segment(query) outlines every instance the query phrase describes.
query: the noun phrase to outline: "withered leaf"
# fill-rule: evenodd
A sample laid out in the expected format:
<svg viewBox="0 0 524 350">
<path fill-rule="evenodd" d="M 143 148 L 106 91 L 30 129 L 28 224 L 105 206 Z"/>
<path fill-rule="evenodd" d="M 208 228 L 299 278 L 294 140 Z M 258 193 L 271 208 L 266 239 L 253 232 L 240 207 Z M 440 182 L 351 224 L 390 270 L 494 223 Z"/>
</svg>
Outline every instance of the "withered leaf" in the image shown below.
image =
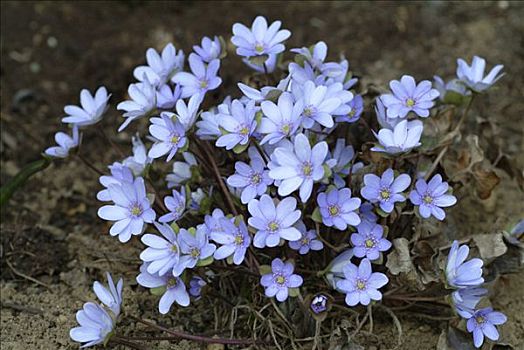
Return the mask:
<svg viewBox="0 0 524 350">
<path fill-rule="evenodd" d="M 479 250 L 480 255 L 483 259 L 487 260 L 495 258 L 504 254 L 507 252 L 507 247 L 504 242 L 503 235 L 500 231 L 499 233 L 485 234 L 475 234 L 472 238 L 476 245 Z"/>
</svg>

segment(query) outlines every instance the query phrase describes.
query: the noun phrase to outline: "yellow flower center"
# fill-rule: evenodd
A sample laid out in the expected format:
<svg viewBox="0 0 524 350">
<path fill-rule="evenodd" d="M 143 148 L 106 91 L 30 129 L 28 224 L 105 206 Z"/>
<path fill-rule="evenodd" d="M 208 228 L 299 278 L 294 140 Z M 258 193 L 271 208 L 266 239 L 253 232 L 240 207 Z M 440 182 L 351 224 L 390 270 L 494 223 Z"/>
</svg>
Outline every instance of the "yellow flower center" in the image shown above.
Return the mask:
<svg viewBox="0 0 524 350">
<path fill-rule="evenodd" d="M 171 288 L 176 286 L 178 282 L 176 278 L 172 278 L 168 280 L 167 285 L 168 288 Z"/>
<path fill-rule="evenodd" d="M 263 45 L 259 44 L 256 44 L 255 46 L 255 50 L 257 53 L 261 53 L 265 50 L 264 49 Z"/>
<path fill-rule="evenodd" d="M 251 183 L 254 184 L 259 184 L 261 182 L 261 178 L 260 174 L 256 173 L 253 175 L 252 175 L 251 179 Z"/>
<path fill-rule="evenodd" d="M 350 118 L 355 116 L 356 112 L 356 110 L 352 108 L 348 113 L 349 114 L 347 114 L 349 118 L 350 116 Z"/>
<path fill-rule="evenodd" d="M 178 252 L 178 249 L 176 245 L 172 245 L 171 248 L 172 251 L 176 253 Z"/>
<path fill-rule="evenodd" d="M 236 245 L 240 245 L 243 244 L 244 240 L 243 236 L 239 234 L 240 235 L 236 235 L 234 241 Z"/>
<path fill-rule="evenodd" d="M 368 238 L 365 242 L 366 249 L 367 248 L 373 248 L 375 246 L 375 242 L 371 239 Z"/>
<path fill-rule="evenodd" d="M 284 125 L 283 125 L 281 129 L 283 133 L 287 135 L 288 134 L 289 134 L 291 128 L 290 124 L 286 124 Z"/>
<path fill-rule="evenodd" d="M 208 82 L 205 80 L 201 80 L 200 83 L 200 88 L 204 89 L 208 87 Z"/>
<path fill-rule="evenodd" d="M 310 244 L 309 243 L 309 238 L 305 237 L 304 236 L 301 240 L 301 244 L 304 245 Z"/>
<path fill-rule="evenodd" d="M 132 207 L 131 212 L 132 215 L 136 216 L 140 215 L 142 211 L 140 207 L 137 205 L 136 205 Z"/>
<path fill-rule="evenodd" d="M 485 322 L 487 320 L 482 316 L 479 315 L 475 317 L 476 322 L 479 324 L 481 324 Z"/>
<path fill-rule="evenodd" d="M 425 196 L 424 194 L 423 201 L 427 204 L 431 204 L 433 202 L 433 198 L 430 195 L 426 194 Z"/>
<path fill-rule="evenodd" d="M 390 198 L 390 191 L 387 189 L 383 189 L 380 191 L 380 195 L 382 199 L 386 200 Z"/>
<path fill-rule="evenodd" d="M 306 107 L 303 112 L 304 116 L 309 117 L 313 114 L 313 112 L 311 108 L 307 107 Z"/>
<path fill-rule="evenodd" d="M 277 222 L 273 221 L 274 222 L 270 222 L 268 226 L 269 231 L 274 232 L 278 230 L 279 228 L 279 226 Z"/>
<path fill-rule="evenodd" d="M 364 290 L 366 287 L 366 285 L 364 281 L 360 280 L 358 280 L 356 286 L 358 290 Z"/>
<path fill-rule="evenodd" d="M 275 280 L 277 282 L 275 283 L 281 284 L 281 285 L 285 283 L 286 280 L 284 276 L 280 275 L 278 276 L 277 276 Z"/>
<path fill-rule="evenodd" d="M 240 134 L 243 135 L 248 135 L 249 133 L 249 128 L 247 126 L 243 126 L 239 131 Z"/>
<path fill-rule="evenodd" d="M 406 101 L 406 106 L 409 107 L 413 107 L 415 105 L 415 101 L 413 99 L 409 98 Z"/>
<path fill-rule="evenodd" d="M 199 249 L 195 247 L 196 248 L 192 248 L 190 252 L 191 257 L 196 258 L 200 255 L 200 251 Z"/>
<path fill-rule="evenodd" d="M 339 211 L 339 210 L 338 206 L 334 205 L 328 208 L 329 213 L 331 216 L 335 216 L 338 215 Z"/>
<path fill-rule="evenodd" d="M 307 162 L 303 164 L 302 170 L 304 175 L 306 176 L 310 176 L 312 173 L 312 165 L 308 162 Z"/>
<path fill-rule="evenodd" d="M 171 143 L 176 144 L 178 143 L 180 139 L 179 135 L 173 135 L 171 139 Z"/>
</svg>

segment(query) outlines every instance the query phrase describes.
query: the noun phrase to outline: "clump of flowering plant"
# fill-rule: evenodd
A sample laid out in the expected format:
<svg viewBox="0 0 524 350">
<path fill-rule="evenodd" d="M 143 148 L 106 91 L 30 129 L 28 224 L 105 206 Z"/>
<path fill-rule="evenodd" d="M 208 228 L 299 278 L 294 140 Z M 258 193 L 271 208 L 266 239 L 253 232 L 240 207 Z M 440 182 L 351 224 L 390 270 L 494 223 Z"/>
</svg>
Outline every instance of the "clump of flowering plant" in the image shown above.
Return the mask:
<svg viewBox="0 0 524 350">
<path fill-rule="evenodd" d="M 233 25 L 232 51 L 222 37 L 204 37 L 188 56 L 169 43 L 161 52 L 146 50 L 147 64 L 134 69 L 135 82 L 128 86 L 129 99 L 116 105 L 123 113 L 118 133 L 133 128 L 132 154 L 109 165 L 110 174 L 100 175 L 98 217 L 113 223 L 107 232 L 124 243 L 134 240 L 144 245 L 135 253 L 143 265 L 131 267 L 139 285 L 152 291 L 160 314 L 168 314 L 194 303 L 211 302 L 219 308 L 222 302 L 235 306 L 235 314 L 261 333 L 251 339 L 236 339 L 234 328 L 230 338 L 198 336 L 177 332 L 178 337 L 213 343 L 254 345 L 258 339 L 277 345 L 286 342 L 285 348 L 296 348 L 298 331 L 317 346 L 322 342 L 321 332 L 331 333 L 325 319 L 332 318 L 331 325 L 340 322 L 340 313 L 330 312 L 332 303 L 341 308 L 365 305 L 369 313 L 377 302 L 403 309 L 416 306 L 415 290 L 428 289 L 431 282 L 450 288 L 451 306 L 466 322 L 478 348 L 486 337 L 495 341 L 499 336 L 495 326 L 506 322 L 504 314 L 476 306 L 487 292 L 481 287 L 484 261 L 478 258 L 466 261 L 470 249 L 453 241 L 443 279 L 434 272 L 439 270 L 434 260 L 419 263 L 425 256 L 437 256 L 445 244 L 434 247 L 418 231 L 424 224 L 440 225 L 460 196 L 452 194 L 453 178 L 449 177 L 441 161 L 464 122 L 473 98 L 500 79 L 501 66 L 497 66 L 484 78 L 485 60 L 475 57 L 470 67 L 461 59 L 452 85 L 438 78 L 436 84 L 407 75 L 389 83 L 390 90 L 378 95 L 363 88 L 352 74 L 346 59 L 326 63 L 327 45 L 323 42 L 286 52 L 285 42 L 292 33 L 259 15 L 250 27 L 237 23 Z M 114 286 L 109 275 L 109 289 L 96 282 L 94 289 L 102 304 L 87 303 L 77 316 L 80 326 L 71 330 L 71 339 L 87 346 L 126 339 L 116 335 L 116 321 L 121 316 L 122 282 Z M 68 157 L 80 145 L 80 130 L 101 120 L 111 95 L 101 86 L 93 96 L 86 90 L 81 91 L 80 106 L 66 106 L 64 122 L 72 126 L 72 136 L 59 132 L 56 136 L 57 146 L 45 150 L 45 160 Z M 264 76 L 264 85 L 237 81 L 239 90 L 231 96 L 222 96 L 221 61 L 234 51 L 258 75 Z M 441 135 L 430 134 L 428 125 L 441 118 L 444 111 L 464 111 L 460 121 Z M 451 91 L 464 97 L 451 109 L 444 95 Z M 419 253 L 416 259 L 409 254 L 414 249 Z M 282 330 L 271 326 L 282 321 Z M 141 127 L 138 118 L 149 119 Z M 431 252 L 420 254 L 421 246 Z M 424 277 L 420 272 L 429 266 Z"/>
</svg>

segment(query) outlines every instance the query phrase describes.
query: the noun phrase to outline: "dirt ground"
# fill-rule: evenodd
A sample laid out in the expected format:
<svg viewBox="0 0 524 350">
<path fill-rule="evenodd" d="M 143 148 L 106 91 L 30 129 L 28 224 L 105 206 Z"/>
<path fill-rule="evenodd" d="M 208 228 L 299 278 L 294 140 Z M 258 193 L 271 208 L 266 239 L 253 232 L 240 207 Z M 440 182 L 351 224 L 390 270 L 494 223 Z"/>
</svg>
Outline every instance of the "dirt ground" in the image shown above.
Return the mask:
<svg viewBox="0 0 524 350">
<path fill-rule="evenodd" d="M 188 1 L 173 3 L 135 1 L 93 2 L 1 2 L 1 178 L 3 183 L 52 143 L 53 134 L 59 128 L 63 105 L 77 103 L 79 90 L 104 85 L 113 93 L 112 102 L 123 100 L 128 85 L 132 80 L 132 68 L 144 61 L 145 50 L 149 47 L 161 48 L 170 41 L 187 53 L 202 36 L 219 34 L 229 38 L 233 22 L 249 22 L 259 13 L 272 20 L 279 19 L 293 33 L 287 48 L 308 45 L 322 39 L 329 45 L 329 57 L 335 59 L 340 51 L 346 54 L 353 70 L 367 82 L 382 85 L 406 72 L 420 79 L 439 75 L 449 77 L 453 76 L 458 56 L 469 59 L 476 54 L 487 58 L 489 64 L 504 63 L 506 75 L 491 92 L 474 106 L 472 115 L 493 120 L 500 129 L 504 150 L 515 157 L 521 170 L 523 165 L 524 99 L 524 4 L 511 1 L 459 3 L 437 1 L 428 3 L 304 2 L 202 2 Z M 125 304 L 147 318 L 158 320 L 169 326 L 202 333 L 212 328 L 214 315 L 192 316 L 192 311 L 182 311 L 176 318 L 150 313 L 155 299 L 136 286 L 134 270 L 139 260 L 106 234 L 108 228 L 95 216 L 98 205 L 94 195 L 99 188 L 96 175 L 73 159 L 53 166 L 35 177 L 15 195 L 1 216 L 1 349 L 77 349 L 77 345 L 69 340 L 68 331 L 75 323 L 74 312 L 92 297 L 91 284 L 107 270 L 125 277 Z M 506 175 L 489 200 L 481 201 L 468 195 L 451 210 L 450 221 L 458 227 L 455 237 L 499 230 L 508 222 L 524 216 L 523 194 Z M 507 276 L 497 284 L 491 299 L 494 306 L 509 315 L 509 322 L 501 328 L 502 341 L 524 350 L 524 273 Z M 447 322 L 399 314 L 403 329 L 403 349 L 434 349 Z M 377 315 L 374 336 L 358 339 L 368 350 L 394 348 L 396 333 L 389 317 Z M 118 159 L 118 154 L 108 151 L 103 139 L 94 131 L 84 134 L 84 152 L 100 169 Z M 237 57 L 229 55 L 221 69 L 224 86 L 233 87 L 238 78 L 233 72 L 249 73 Z M 195 349 L 200 345 L 184 342 L 174 345 L 159 341 L 152 348 Z M 121 119 L 115 110 L 105 117 L 104 127 L 115 131 Z M 480 132 L 474 116 L 467 125 L 473 133 Z M 130 133 L 121 133 L 117 138 L 124 144 L 130 139 Z M 127 324 L 124 328 L 136 331 L 140 325 Z M 40 282 L 29 281 L 27 275 Z"/>
</svg>

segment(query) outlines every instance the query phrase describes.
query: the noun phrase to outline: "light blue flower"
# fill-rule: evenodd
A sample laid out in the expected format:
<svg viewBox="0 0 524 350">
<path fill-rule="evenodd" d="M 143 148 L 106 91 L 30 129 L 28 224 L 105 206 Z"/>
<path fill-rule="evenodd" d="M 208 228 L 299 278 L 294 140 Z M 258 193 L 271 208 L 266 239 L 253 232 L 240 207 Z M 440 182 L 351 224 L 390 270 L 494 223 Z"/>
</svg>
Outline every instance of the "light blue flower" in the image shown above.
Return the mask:
<svg viewBox="0 0 524 350">
<path fill-rule="evenodd" d="M 395 125 L 394 129 L 392 130 L 385 128 L 379 130 L 378 134 L 374 132 L 380 144 L 371 148 L 372 151 L 379 152 L 383 152 L 391 154 L 395 154 L 407 152 L 421 145 L 420 140 L 423 129 L 422 121 L 416 120 L 411 121 L 403 120 Z"/>
<path fill-rule="evenodd" d="M 107 93 L 106 87 L 102 86 L 96 92 L 93 97 L 87 89 L 83 89 L 80 94 L 81 107 L 74 105 L 69 105 L 64 107 L 64 112 L 68 115 L 62 119 L 62 122 L 69 123 L 79 126 L 85 126 L 98 123 L 107 109 L 107 103 L 111 95 Z"/>
<path fill-rule="evenodd" d="M 209 238 L 205 225 L 200 225 L 196 230 L 194 234 L 185 229 L 180 229 L 178 236 L 178 242 L 180 247 L 181 255 L 178 264 L 174 267 L 173 274 L 176 276 L 180 276 L 185 269 L 191 269 L 195 267 L 199 260 L 203 260 L 212 256 L 216 249 L 215 245 L 209 242 Z"/>
<path fill-rule="evenodd" d="M 196 94 L 198 95 L 192 95 L 187 104 L 182 100 L 178 100 L 176 104 L 176 116 L 178 121 L 184 126 L 185 130 L 190 130 L 195 123 L 197 119 L 200 106 L 203 100 L 203 95 Z"/>
<path fill-rule="evenodd" d="M 159 310 L 161 314 L 167 314 L 171 308 L 172 304 L 176 302 L 179 305 L 185 307 L 190 304 L 190 298 L 183 280 L 170 274 L 160 276 L 156 274 L 150 274 L 147 270 L 147 263 L 143 263 L 140 268 L 140 273 L 136 279 L 141 286 L 152 289 L 163 287 L 165 291 L 159 301 Z"/>
<path fill-rule="evenodd" d="M 164 203 L 169 212 L 158 219 L 159 222 L 164 223 L 171 222 L 175 222 L 181 218 L 185 211 L 186 207 L 186 194 L 185 187 L 182 186 L 179 193 L 175 190 L 172 191 L 172 196 L 168 196 L 164 197 Z"/>
<path fill-rule="evenodd" d="M 387 117 L 386 109 L 383 103 L 382 104 L 381 96 L 380 96 L 376 98 L 376 102 L 375 111 L 377 118 L 377 120 L 380 126 L 385 129 L 394 130 L 396 125 L 403 121 L 402 119 L 398 118 L 391 118 Z"/>
<path fill-rule="evenodd" d="M 376 272 L 372 273 L 370 260 L 366 258 L 360 261 L 359 267 L 351 263 L 347 263 L 343 267 L 344 278 L 336 282 L 337 287 L 346 294 L 345 301 L 347 305 L 354 306 L 358 304 L 369 305 L 371 300 L 382 300 L 382 294 L 377 290 L 390 282 L 385 274 Z"/>
<path fill-rule="evenodd" d="M 168 154 L 166 161 L 170 161 L 175 155 L 177 151 L 185 146 L 187 140 L 185 134 L 185 128 L 177 119 L 173 121 L 168 113 L 163 112 L 160 118 L 151 118 L 152 125 L 149 126 L 149 132 L 154 138 L 155 142 L 148 152 L 148 156 L 154 159 L 159 158 L 167 154 Z"/>
<path fill-rule="evenodd" d="M 225 216 L 222 210 L 218 208 L 213 210 L 212 215 L 205 215 L 204 224 L 207 230 L 207 233 L 211 239 L 214 234 L 232 233 L 230 232 L 226 232 L 225 228 L 224 228 L 222 219 L 226 217 Z"/>
<path fill-rule="evenodd" d="M 251 243 L 251 238 L 248 232 L 245 222 L 242 220 L 236 225 L 233 220 L 223 217 L 219 219 L 221 230 L 213 230 L 210 234 L 210 238 L 221 246 L 214 252 L 214 258 L 218 260 L 225 259 L 233 255 L 233 262 L 235 265 L 239 265 L 244 261 L 245 255 Z"/>
<path fill-rule="evenodd" d="M 332 156 L 327 156 L 337 163 L 332 167 L 333 181 L 335 186 L 340 189 L 346 186 L 346 182 L 345 178 L 349 175 L 351 168 L 351 172 L 354 173 L 361 169 L 365 165 L 361 162 L 359 162 L 352 164 L 353 159 L 355 156 L 354 148 L 350 145 L 346 145 L 345 139 L 339 138 L 336 143 L 335 148 L 332 153 Z"/>
<path fill-rule="evenodd" d="M 149 48 L 146 52 L 146 58 L 148 65 L 135 68 L 133 74 L 137 80 L 144 82 L 144 77 L 155 86 L 160 86 L 164 84 L 177 72 L 183 69 L 184 61 L 184 54 L 182 50 L 176 51 L 174 44 L 168 43 L 163 49 L 160 56 L 154 48 Z"/>
<path fill-rule="evenodd" d="M 318 122 L 322 126 L 330 128 L 334 126 L 333 116 L 333 112 L 341 105 L 342 101 L 338 98 L 328 93 L 328 87 L 323 85 L 317 86 L 311 81 L 307 81 L 302 88 L 296 88 L 293 90 L 296 100 L 302 100 L 304 108 L 302 114 L 303 118 L 303 126 L 306 128 L 313 128 L 314 122 Z"/>
<path fill-rule="evenodd" d="M 105 188 L 97 193 L 97 199 L 100 201 L 112 201 L 111 196 L 109 190 L 109 185 L 114 184 L 120 185 L 123 182 L 133 183 L 134 179 L 132 172 L 129 168 L 120 163 L 116 162 L 108 168 L 111 170 L 111 175 L 104 175 L 100 176 L 99 181 Z"/>
<path fill-rule="evenodd" d="M 120 314 L 123 299 L 122 294 L 123 284 L 123 280 L 121 277 L 118 281 L 116 285 L 115 285 L 111 276 L 107 271 L 106 274 L 108 285 L 108 289 L 98 281 L 94 281 L 93 289 L 95 293 L 98 298 L 113 314 L 115 321 Z"/>
<path fill-rule="evenodd" d="M 76 315 L 76 319 L 80 326 L 72 328 L 69 333 L 72 340 L 81 343 L 83 343 L 81 347 L 83 348 L 105 343 L 111 335 L 115 325 L 115 321 L 103 307 L 97 304 L 90 302 L 84 304 L 83 309 L 78 311 Z"/>
<path fill-rule="evenodd" d="M 477 287 L 467 287 L 455 291 L 451 294 L 451 298 L 455 309 L 458 314 L 462 317 L 466 319 L 470 319 L 475 312 L 476 305 L 480 302 L 481 298 L 485 296 L 488 292 L 486 289 Z"/>
<path fill-rule="evenodd" d="M 265 295 L 268 297 L 276 296 L 276 299 L 280 302 L 285 301 L 289 295 L 289 288 L 299 288 L 303 283 L 303 278 L 299 275 L 293 273 L 294 269 L 293 265 L 288 262 L 284 263 L 281 259 L 277 258 L 271 262 L 271 273 L 262 275 L 260 282 L 265 289 Z"/>
<path fill-rule="evenodd" d="M 56 158 L 65 158 L 69 155 L 69 151 L 73 148 L 77 147 L 80 142 L 80 136 L 79 131 L 77 126 L 73 126 L 72 137 L 63 132 L 57 132 L 55 135 L 55 140 L 58 146 L 53 146 L 46 149 L 45 152 L 46 155 Z"/>
<path fill-rule="evenodd" d="M 254 101 L 249 101 L 245 106 L 238 100 L 233 100 L 231 107 L 230 114 L 220 114 L 219 124 L 227 132 L 216 141 L 216 147 L 225 147 L 228 151 L 238 145 L 245 145 L 249 142 L 249 138 L 255 131 L 257 124 L 255 119 L 256 109 Z"/>
<path fill-rule="evenodd" d="M 463 288 L 475 286 L 478 286 L 483 283 L 482 272 L 483 261 L 477 257 L 466 262 L 469 252 L 469 247 L 466 245 L 459 246 L 458 241 L 455 240 L 452 245 L 447 259 L 446 270 L 446 276 L 448 285 L 457 288 Z"/>
<path fill-rule="evenodd" d="M 190 289 L 189 287 L 189 292 L 190 296 L 194 298 L 195 302 L 201 298 L 201 291 L 203 287 L 207 285 L 207 284 L 203 279 L 198 276 L 193 276 L 190 281 L 189 283 Z"/>
<path fill-rule="evenodd" d="M 314 45 L 310 48 L 306 47 L 291 49 L 290 51 L 300 55 L 310 64 L 312 68 L 317 69 L 321 68 L 327 55 L 327 46 L 325 42 L 319 41 Z"/>
<path fill-rule="evenodd" d="M 222 83 L 222 79 L 216 75 L 220 67 L 220 60 L 216 59 L 212 60 L 207 66 L 197 54 L 191 53 L 189 56 L 189 64 L 192 73 L 184 72 L 178 72 L 172 79 L 173 82 L 180 85 L 182 89 L 181 97 L 184 98 L 190 97 L 197 94 L 202 96 L 208 91 L 216 89 Z"/>
<path fill-rule="evenodd" d="M 168 273 L 172 274 L 175 266 L 179 263 L 180 255 L 180 249 L 175 232 L 173 230 L 168 224 L 163 224 L 153 223 L 161 235 L 147 234 L 143 235 L 141 241 L 148 247 L 140 253 L 140 259 L 146 263 L 147 263 L 147 273 L 154 274 L 164 275 Z"/>
<path fill-rule="evenodd" d="M 168 183 L 168 188 L 178 186 L 188 181 L 192 177 L 192 173 L 191 169 L 198 165 L 197 161 L 193 154 L 189 152 L 183 152 L 182 155 L 185 161 L 177 161 L 173 163 L 172 173 L 170 173 L 166 176 L 166 180 Z"/>
<path fill-rule="evenodd" d="M 144 144 L 141 140 L 138 133 L 132 137 L 133 155 L 126 158 L 122 161 L 122 164 L 130 169 L 135 176 L 140 176 L 143 172 L 148 164 L 152 163 L 152 159 L 147 156 L 147 150 Z"/>
<path fill-rule="evenodd" d="M 296 209 L 296 199 L 292 197 L 286 197 L 276 205 L 273 200 L 269 195 L 262 195 L 260 200 L 254 199 L 248 203 L 248 209 L 251 216 L 248 220 L 249 225 L 257 230 L 254 239 L 254 246 L 258 248 L 270 247 L 274 247 L 278 245 L 281 239 L 292 241 L 298 240 L 302 235 L 293 225 L 301 218 L 301 212 Z"/>
<path fill-rule="evenodd" d="M 411 182 L 410 176 L 406 174 L 401 174 L 395 178 L 393 169 L 389 168 L 379 177 L 374 174 L 366 174 L 363 179 L 365 185 L 361 190 L 361 195 L 366 199 L 372 203 L 379 203 L 380 208 L 387 213 L 391 213 L 393 210 L 396 202 L 404 202 L 407 198 L 401 193 L 410 186 Z"/>
<path fill-rule="evenodd" d="M 384 252 L 390 249 L 392 245 L 390 241 L 383 237 L 383 226 L 376 224 L 367 222 L 363 222 L 357 226 L 358 231 L 352 234 L 350 239 L 354 247 L 353 252 L 356 257 L 365 257 L 371 260 L 377 260 L 380 256 L 380 252 Z"/>
<path fill-rule="evenodd" d="M 203 61 L 208 63 L 215 59 L 220 58 L 222 50 L 219 38 L 215 36 L 212 41 L 209 37 L 203 37 L 201 41 L 201 46 L 193 45 L 193 49 L 197 55 L 199 55 Z"/>
<path fill-rule="evenodd" d="M 177 85 L 172 89 L 168 84 L 164 84 L 159 88 L 156 93 L 157 107 L 160 109 L 166 109 L 164 110 L 172 109 L 180 98 L 181 94 L 181 89 L 179 85 Z"/>
<path fill-rule="evenodd" d="M 317 201 L 322 218 L 323 224 L 329 227 L 335 226 L 339 230 L 346 230 L 348 225 L 355 226 L 359 225 L 361 220 L 355 211 L 359 208 L 361 202 L 360 198 L 355 197 L 351 197 L 351 191 L 348 187 L 341 189 L 332 189 L 328 192 L 322 192 L 317 197 Z"/>
<path fill-rule="evenodd" d="M 471 91 L 468 90 L 466 86 L 457 79 L 453 79 L 445 83 L 441 77 L 434 75 L 434 86 L 439 92 L 439 98 L 441 101 L 445 101 L 446 94 L 451 91 L 460 95 L 464 96 L 471 95 Z"/>
<path fill-rule="evenodd" d="M 322 250 L 324 246 L 321 240 L 318 239 L 316 231 L 312 229 L 308 231 L 302 220 L 299 220 L 294 226 L 299 230 L 301 234 L 301 238 L 297 240 L 289 242 L 289 247 L 294 250 L 298 250 L 299 254 L 303 255 L 307 254 L 310 250 L 317 251 Z"/>
<path fill-rule="evenodd" d="M 269 165 L 270 170 L 269 175 L 273 180 L 281 180 L 278 185 L 278 194 L 281 196 L 286 196 L 300 188 L 299 192 L 301 201 L 305 203 L 311 195 L 313 187 L 313 183 L 321 180 L 324 176 L 324 166 L 328 150 L 327 143 L 324 141 L 317 143 L 312 149 L 307 138 L 304 134 L 299 134 L 295 137 L 293 149 L 281 147 L 276 148 L 272 155 Z"/>
<path fill-rule="evenodd" d="M 145 223 L 151 223 L 155 220 L 156 214 L 152 208 L 146 194 L 144 179 L 140 177 L 135 179 L 133 183 L 123 182 L 119 184 L 112 184 L 108 187 L 110 195 L 114 205 L 105 205 L 98 210 L 98 216 L 103 219 L 115 222 L 109 232 L 111 236 L 119 236 L 119 240 L 123 243 L 129 241 L 132 235 L 138 235 L 142 233 Z"/>
<path fill-rule="evenodd" d="M 432 216 L 441 221 L 445 219 L 445 211 L 441 208 L 451 206 L 455 204 L 457 200 L 453 195 L 447 194 L 449 187 L 448 182 L 443 182 L 440 174 L 436 174 L 428 183 L 423 179 L 418 179 L 415 185 L 415 189 L 412 190 L 409 195 L 410 200 L 414 205 L 418 207 L 418 210 L 421 216 L 426 219 Z"/>
<path fill-rule="evenodd" d="M 129 84 L 128 93 L 131 98 L 132 99 L 121 102 L 117 105 L 117 109 L 125 111 L 124 115 L 125 121 L 119 126 L 118 132 L 120 132 L 126 128 L 132 121 L 147 115 L 155 109 L 157 104 L 156 97 L 156 88 L 151 84 L 146 77 L 141 83 Z"/>
<path fill-rule="evenodd" d="M 286 47 L 281 43 L 291 36 L 291 32 L 287 30 L 279 30 L 281 26 L 281 21 L 274 21 L 268 28 L 268 24 L 266 20 L 263 16 L 257 16 L 254 21 L 250 29 L 244 25 L 239 23 L 235 23 L 232 28 L 233 34 L 234 34 L 230 41 L 237 47 L 236 52 L 239 56 L 247 57 L 278 54 L 284 51 Z"/>
<path fill-rule="evenodd" d="M 279 97 L 278 101 L 278 105 L 270 101 L 263 101 L 261 104 L 261 108 L 264 115 L 257 131 L 265 135 L 261 141 L 261 144 L 268 142 L 272 144 L 276 143 L 286 137 L 289 137 L 295 134 L 299 127 L 302 121 L 302 114 L 304 107 L 303 101 L 300 100 L 295 103 L 291 94 L 287 92 L 283 92 Z"/>
<path fill-rule="evenodd" d="M 469 65 L 462 59 L 457 59 L 457 70 L 456 72 L 458 79 L 474 91 L 481 92 L 487 89 L 497 82 L 504 74 L 499 74 L 504 66 L 502 65 L 496 65 L 485 77 L 484 75 L 486 63 L 485 59 L 474 55 L 471 66 Z"/>
<path fill-rule="evenodd" d="M 475 347 L 480 348 L 484 341 L 484 336 L 494 341 L 499 340 L 499 332 L 495 326 L 503 324 L 507 321 L 507 317 L 503 313 L 495 311 L 490 306 L 476 311 L 467 322 L 467 331 L 473 334 L 474 343 Z"/>
<path fill-rule="evenodd" d="M 265 162 L 258 152 L 255 147 L 251 146 L 248 151 L 251 157 L 251 161 L 249 165 L 238 160 L 235 164 L 236 173 L 227 178 L 227 185 L 237 188 L 242 189 L 241 198 L 241 203 L 246 204 L 256 197 L 265 193 L 268 186 L 272 184 L 273 180 L 269 177 Z"/>
<path fill-rule="evenodd" d="M 343 114 L 336 113 L 336 119 L 335 117 L 336 122 L 342 122 L 353 123 L 359 120 L 364 108 L 364 103 L 363 99 L 361 95 L 355 95 L 348 103 L 343 105 L 344 109 L 342 110 Z"/>
<path fill-rule="evenodd" d="M 223 135 L 220 129 L 219 119 L 220 121 L 220 115 L 229 115 L 231 107 L 231 97 L 227 96 L 224 100 L 222 104 L 215 108 L 214 107 L 208 111 L 201 113 L 200 120 L 196 124 L 197 129 L 196 134 L 200 139 L 205 140 L 215 140 Z"/>
<path fill-rule="evenodd" d="M 429 111 L 434 105 L 434 100 L 439 96 L 439 92 L 435 89 L 432 89 L 431 81 L 425 80 L 417 84 L 414 78 L 408 75 L 403 75 L 400 81 L 394 80 L 390 81 L 390 87 L 393 93 L 381 96 L 382 101 L 387 110 L 387 114 L 388 118 L 405 118 L 410 111 L 421 117 L 429 117 Z"/>
</svg>

